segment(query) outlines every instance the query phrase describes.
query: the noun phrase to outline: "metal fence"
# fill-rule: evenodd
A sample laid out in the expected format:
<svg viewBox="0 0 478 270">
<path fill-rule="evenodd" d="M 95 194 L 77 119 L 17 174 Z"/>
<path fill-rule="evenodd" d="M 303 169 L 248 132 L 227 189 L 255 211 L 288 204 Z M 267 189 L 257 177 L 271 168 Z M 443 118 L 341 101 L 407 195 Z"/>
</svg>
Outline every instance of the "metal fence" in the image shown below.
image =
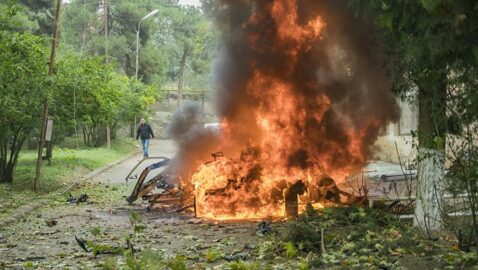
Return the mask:
<svg viewBox="0 0 478 270">
<path fill-rule="evenodd" d="M 213 99 L 213 95 L 214 91 L 210 90 L 183 90 L 181 94 L 181 102 L 188 101 L 194 101 L 200 103 L 203 107 L 204 110 L 207 110 L 211 103 Z M 160 91 L 162 99 L 161 103 L 162 103 L 164 109 L 168 111 L 173 111 L 177 108 L 178 102 L 179 94 L 177 89 L 174 90 L 170 89 L 164 89 Z"/>
</svg>

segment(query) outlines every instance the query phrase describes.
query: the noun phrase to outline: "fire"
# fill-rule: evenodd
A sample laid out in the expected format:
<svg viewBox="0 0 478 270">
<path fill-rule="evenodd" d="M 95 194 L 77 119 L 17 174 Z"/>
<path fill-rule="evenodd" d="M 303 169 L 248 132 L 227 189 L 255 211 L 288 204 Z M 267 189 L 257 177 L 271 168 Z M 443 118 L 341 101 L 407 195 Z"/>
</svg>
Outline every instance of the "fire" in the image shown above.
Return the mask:
<svg viewBox="0 0 478 270">
<path fill-rule="evenodd" d="M 300 19 L 297 0 L 275 0 L 266 2 L 258 1 L 247 23 L 241 26 L 247 41 L 246 81 L 241 90 L 241 99 L 234 101 L 235 112 L 221 114 L 221 147 L 225 151 L 240 147 L 241 152 L 229 158 L 217 154 L 214 161 L 201 165 L 191 177 L 196 203 L 197 216 L 215 219 L 250 219 L 270 217 L 283 217 L 286 210 L 284 204 L 287 191 L 297 187 L 301 202 L 309 202 L 323 208 L 323 203 L 310 194 L 324 175 L 339 180 L 361 169 L 367 160 L 367 136 L 375 136 L 385 120 L 369 117 L 360 125 L 356 125 L 350 116 L 339 112 L 339 105 L 333 102 L 332 93 L 324 90 L 326 86 L 319 84 L 317 73 L 321 63 L 310 60 L 319 53 L 324 41 L 324 32 L 328 26 L 321 15 L 313 15 Z"/>
</svg>

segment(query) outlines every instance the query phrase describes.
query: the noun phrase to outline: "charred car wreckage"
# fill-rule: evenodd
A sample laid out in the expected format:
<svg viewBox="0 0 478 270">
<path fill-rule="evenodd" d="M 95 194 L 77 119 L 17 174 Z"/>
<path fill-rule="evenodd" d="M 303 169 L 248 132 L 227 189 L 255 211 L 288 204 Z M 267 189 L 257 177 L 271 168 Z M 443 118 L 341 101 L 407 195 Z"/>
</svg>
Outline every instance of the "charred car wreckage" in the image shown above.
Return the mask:
<svg viewBox="0 0 478 270">
<path fill-rule="evenodd" d="M 259 161 L 248 168 L 246 172 L 234 171 L 234 177 L 228 177 L 226 185 L 216 188 L 203 190 L 199 195 L 191 181 L 186 181 L 185 186 L 183 181 L 178 181 L 179 173 L 173 173 L 171 168 L 172 160 L 165 157 L 156 157 L 159 161 L 148 166 L 142 171 L 130 196 L 125 199 L 131 205 L 139 198 L 148 203 L 147 210 L 151 211 L 155 210 L 171 212 L 182 212 L 189 209 L 193 210 L 195 216 L 203 217 L 196 211 L 196 201 L 198 195 L 206 202 L 216 203 L 220 201 L 227 202 L 227 198 L 232 196 L 239 191 L 254 194 L 258 188 L 257 182 L 261 180 L 261 169 Z M 309 203 L 338 204 L 352 204 L 363 205 L 366 201 L 366 196 L 356 196 L 339 188 L 334 180 L 326 175 L 322 175 L 312 183 L 298 179 L 293 183 L 282 182 L 270 191 L 270 198 L 277 204 L 283 205 L 283 217 L 296 217 L 299 213 L 299 205 Z M 238 164 L 256 159 L 257 155 L 257 149 L 250 149 L 242 152 L 239 160 L 225 158 L 222 152 L 212 154 L 212 160 L 202 166 L 214 166 L 218 163 L 227 163 L 232 167 L 236 166 L 242 167 Z M 165 169 L 153 177 L 146 181 L 151 172 L 161 168 Z M 132 172 L 139 166 L 136 166 L 126 178 L 127 182 Z M 150 160 L 150 157 L 142 161 Z M 255 200 L 252 194 L 252 200 Z"/>
</svg>

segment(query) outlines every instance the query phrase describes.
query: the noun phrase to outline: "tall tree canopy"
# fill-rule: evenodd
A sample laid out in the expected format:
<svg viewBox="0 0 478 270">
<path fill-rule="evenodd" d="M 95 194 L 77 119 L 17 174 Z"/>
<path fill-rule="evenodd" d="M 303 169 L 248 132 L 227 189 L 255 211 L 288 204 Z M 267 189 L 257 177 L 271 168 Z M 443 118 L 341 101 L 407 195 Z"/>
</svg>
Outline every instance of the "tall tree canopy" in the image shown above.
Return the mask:
<svg viewBox="0 0 478 270">
<path fill-rule="evenodd" d="M 206 20 L 199 9 L 192 7 L 180 7 L 177 0 L 147 0 L 140 3 L 132 0 L 123 1 L 108 1 L 108 30 L 110 58 L 117 63 L 117 70 L 130 76 L 135 76 L 136 34 L 139 21 L 147 14 L 155 9 L 159 9 L 159 13 L 141 23 L 140 34 L 139 67 L 139 76 L 145 83 L 152 83 L 159 87 L 168 82 L 177 82 L 183 73 L 187 78 L 186 86 L 198 88 L 204 88 L 208 86 L 208 77 L 217 44 L 215 35 L 211 23 Z M 104 18 L 102 2 L 94 3 L 77 0 L 73 0 L 66 5 L 62 28 L 63 33 L 61 39 L 64 45 L 91 55 L 104 55 Z M 187 48 L 187 60 L 181 74 L 180 70 L 185 48 Z"/>
<path fill-rule="evenodd" d="M 391 60 L 387 66 L 393 79 L 395 91 L 403 96 L 412 94 L 419 99 L 419 125 L 418 129 L 419 149 L 419 181 L 415 223 L 426 230 L 434 230 L 442 227 L 441 211 L 443 206 L 445 140 L 450 130 L 450 112 L 447 108 L 455 95 L 471 97 L 463 106 L 462 114 L 475 114 L 478 106 L 476 89 L 478 61 L 478 2 L 471 0 L 449 0 L 433 1 L 427 0 L 415 1 L 351 0 L 351 4 L 359 14 L 374 22 L 381 33 L 381 44 Z M 457 88 L 460 91 L 450 91 Z"/>
</svg>

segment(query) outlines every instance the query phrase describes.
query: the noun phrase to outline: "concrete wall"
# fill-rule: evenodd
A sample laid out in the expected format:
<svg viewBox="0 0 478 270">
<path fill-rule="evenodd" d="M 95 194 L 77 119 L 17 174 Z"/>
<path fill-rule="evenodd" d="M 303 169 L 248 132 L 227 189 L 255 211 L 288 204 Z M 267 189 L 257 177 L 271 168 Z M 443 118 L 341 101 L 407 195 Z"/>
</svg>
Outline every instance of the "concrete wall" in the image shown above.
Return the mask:
<svg viewBox="0 0 478 270">
<path fill-rule="evenodd" d="M 416 131 L 418 127 L 418 104 L 411 104 L 404 102 L 399 102 L 401 110 L 401 119 L 396 123 L 389 124 L 383 134 L 378 140 L 375 145 L 376 150 L 374 159 L 375 158 L 386 162 L 399 163 L 400 160 L 404 166 L 409 163 L 416 157 L 416 152 L 412 144 L 412 131 Z"/>
</svg>

